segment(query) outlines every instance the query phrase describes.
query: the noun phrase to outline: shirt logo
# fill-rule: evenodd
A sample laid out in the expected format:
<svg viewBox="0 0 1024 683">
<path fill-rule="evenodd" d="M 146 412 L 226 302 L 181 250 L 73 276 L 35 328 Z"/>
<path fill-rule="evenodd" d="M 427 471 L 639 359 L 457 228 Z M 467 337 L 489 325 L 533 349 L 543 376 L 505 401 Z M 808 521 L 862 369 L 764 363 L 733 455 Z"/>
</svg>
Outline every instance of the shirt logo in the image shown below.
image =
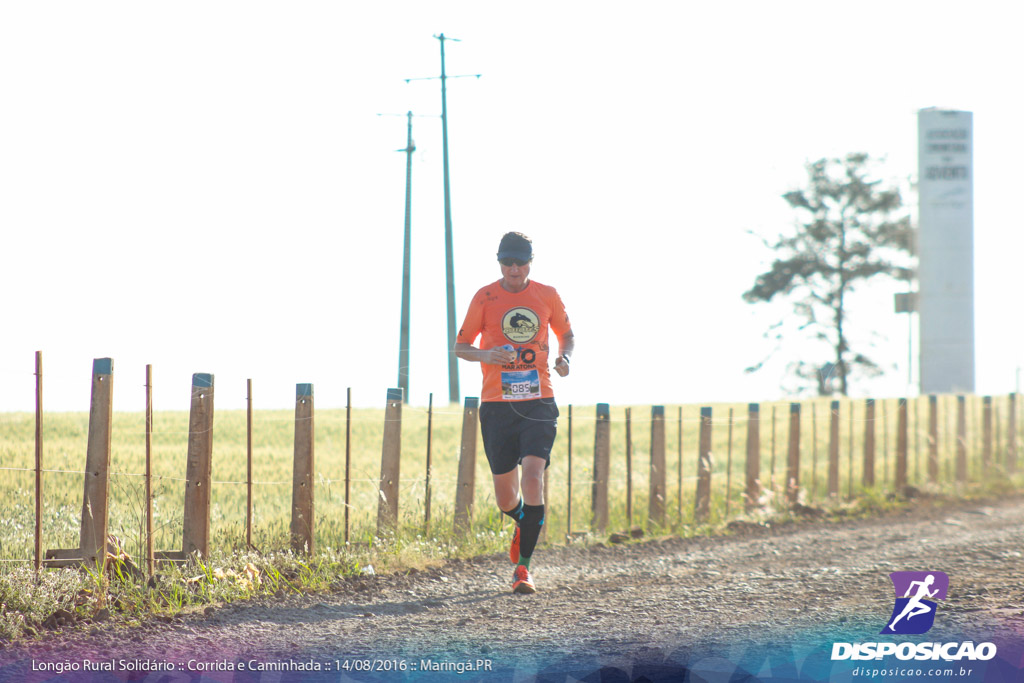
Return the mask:
<svg viewBox="0 0 1024 683">
<path fill-rule="evenodd" d="M 880 634 L 923 634 L 933 627 L 937 604 L 936 600 L 945 600 L 948 591 L 949 579 L 945 572 L 937 571 L 916 572 L 903 571 L 890 573 L 890 578 L 894 586 L 896 598 L 892 614 L 886 626 Z"/>
<path fill-rule="evenodd" d="M 538 315 L 529 308 L 517 307 L 506 312 L 502 319 L 502 331 L 505 337 L 511 341 L 520 344 L 527 343 L 533 341 L 540 331 L 540 320 Z"/>
</svg>

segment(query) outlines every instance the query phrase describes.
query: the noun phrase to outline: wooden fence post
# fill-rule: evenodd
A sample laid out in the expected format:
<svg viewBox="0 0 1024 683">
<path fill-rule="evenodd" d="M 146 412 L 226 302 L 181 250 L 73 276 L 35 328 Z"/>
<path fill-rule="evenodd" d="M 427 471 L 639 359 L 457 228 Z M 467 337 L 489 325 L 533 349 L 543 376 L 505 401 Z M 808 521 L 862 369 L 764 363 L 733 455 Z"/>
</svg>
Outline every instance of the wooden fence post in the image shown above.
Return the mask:
<svg viewBox="0 0 1024 683">
<path fill-rule="evenodd" d="M 661 527 L 665 527 L 666 515 L 665 511 L 666 495 L 666 462 L 665 419 L 664 406 L 653 406 L 651 416 L 651 439 L 650 443 L 651 453 L 649 492 L 649 511 L 648 516 L 649 522 Z"/>
<path fill-rule="evenodd" d="M 963 394 L 957 397 L 957 437 L 956 460 L 956 479 L 960 482 L 966 482 L 968 478 L 967 437 L 966 398 Z"/>
<path fill-rule="evenodd" d="M 106 358 L 94 360 L 92 401 L 88 435 L 87 458 L 82 516 L 81 539 L 81 548 L 84 560 L 92 566 L 99 566 L 105 558 L 108 517 L 107 512 L 109 473 L 111 450 L 113 374 L 112 359 Z"/>
<path fill-rule="evenodd" d="M 786 485 L 787 497 L 790 503 L 795 503 L 798 499 L 800 483 L 800 451 L 801 407 L 799 403 L 790 403 L 789 442 L 787 464 L 787 474 Z"/>
<path fill-rule="evenodd" d="M 433 395 L 431 391 L 428 401 L 426 447 L 425 485 L 424 502 L 424 536 L 429 536 L 430 523 L 431 517 L 431 504 L 432 492 L 431 487 L 432 465 L 432 407 Z"/>
<path fill-rule="evenodd" d="M 885 400 L 883 399 L 881 404 L 882 426 L 882 457 L 883 483 L 888 483 L 888 477 L 889 473 L 888 466 L 888 455 L 889 451 L 888 432 L 888 413 Z"/>
<path fill-rule="evenodd" d="M 710 515 L 710 506 L 713 462 L 712 445 L 712 407 L 702 407 L 700 413 L 701 417 L 699 439 L 698 462 L 698 476 L 695 500 L 695 511 L 694 515 L 695 521 L 699 523 L 706 522 Z"/>
<path fill-rule="evenodd" d="M 181 551 L 164 551 L 155 553 L 156 561 L 184 562 L 194 554 L 204 559 L 209 556 L 210 509 L 211 493 L 214 402 L 214 375 L 205 373 L 195 373 L 192 378 L 188 443 L 187 447 L 183 523 L 183 545 Z"/>
<path fill-rule="evenodd" d="M 677 522 L 681 525 L 682 519 L 683 495 L 683 407 L 679 405 L 677 422 L 678 426 L 677 433 L 677 466 L 678 488 Z"/>
<path fill-rule="evenodd" d="M 999 402 L 994 402 L 993 407 L 993 418 L 995 429 L 995 451 L 994 456 L 996 462 L 1005 467 L 1005 452 L 1003 448 L 1002 435 L 1002 424 L 1000 414 Z"/>
<path fill-rule="evenodd" d="M 908 412 L 907 417 L 907 430 L 913 432 L 913 480 L 920 483 L 922 481 L 921 474 L 921 399 L 926 396 L 919 396 L 913 399 L 913 428 L 910 427 L 910 416 Z M 910 441 L 907 439 L 907 479 L 909 482 L 909 467 L 910 469 L 909 457 Z"/>
<path fill-rule="evenodd" d="M 188 555 L 198 552 L 203 559 L 209 557 L 209 543 L 214 402 L 214 378 L 212 374 L 198 373 L 193 375 L 186 475 L 185 509 L 183 519 L 183 554 Z"/>
<path fill-rule="evenodd" d="M 929 396 L 928 456 L 928 462 L 927 466 L 929 481 L 934 483 L 938 481 L 939 469 L 938 442 L 938 397 L 934 394 Z"/>
<path fill-rule="evenodd" d="M 293 473 L 292 512 L 290 529 L 293 552 L 310 554 L 314 554 L 315 520 L 314 493 L 315 471 L 314 448 L 314 405 L 313 384 L 297 384 L 296 391 Z"/>
<path fill-rule="evenodd" d="M 875 483 L 875 418 L 876 412 L 874 399 L 868 398 L 865 402 L 865 420 L 864 453 L 862 482 L 865 487 L 873 487 Z"/>
<path fill-rule="evenodd" d="M 571 541 L 573 537 L 572 526 L 572 453 L 573 445 L 572 440 L 573 434 L 572 405 L 568 404 L 568 427 L 567 436 L 568 440 L 567 451 L 567 511 L 566 534 L 566 539 Z"/>
<path fill-rule="evenodd" d="M 732 469 L 732 456 L 734 413 L 734 409 L 729 407 L 728 426 L 727 451 L 726 477 L 725 498 L 725 509 L 724 516 L 728 520 L 730 509 Z"/>
<path fill-rule="evenodd" d="M 854 445 L 855 405 L 853 401 L 849 401 L 849 414 L 848 418 L 849 426 L 848 434 L 849 438 L 848 443 L 848 500 L 853 500 L 854 480 Z"/>
<path fill-rule="evenodd" d="M 626 449 L 625 453 L 626 459 L 626 506 L 627 528 L 632 530 L 632 451 L 631 428 L 631 408 L 626 407 L 625 412 L 626 442 Z"/>
<path fill-rule="evenodd" d="M 400 461 L 401 453 L 401 431 L 403 392 L 402 388 L 388 388 L 387 393 L 387 403 L 385 413 L 385 422 L 382 443 L 381 473 L 379 483 L 377 536 L 396 531 L 398 526 L 399 512 Z"/>
<path fill-rule="evenodd" d="M 968 399 L 968 416 L 970 433 L 975 456 L 969 458 L 969 477 L 973 474 L 976 478 L 981 479 L 983 475 L 981 459 L 980 455 L 982 448 L 982 435 L 980 409 L 981 405 L 980 396 L 970 396 Z"/>
<path fill-rule="evenodd" d="M 811 406 L 812 436 L 812 442 L 811 485 L 808 490 L 809 492 L 809 500 L 813 501 L 816 495 L 817 483 L 817 461 L 818 443 L 817 434 L 816 403 L 812 401 Z"/>
<path fill-rule="evenodd" d="M 948 481 L 953 481 L 955 476 L 954 470 L 955 462 L 955 445 L 953 441 L 950 437 L 950 422 L 953 416 L 953 411 L 950 407 L 952 396 L 948 396 L 939 404 L 945 408 L 942 421 L 943 427 L 942 442 L 946 453 L 946 457 L 940 459 L 940 466 L 944 464 L 945 478 Z"/>
<path fill-rule="evenodd" d="M 906 399 L 899 399 L 898 408 L 897 441 L 895 473 L 894 484 L 896 494 L 900 496 L 904 495 L 907 484 L 908 436 L 908 408 Z"/>
<path fill-rule="evenodd" d="M 145 428 L 146 432 L 145 441 L 145 495 L 146 537 L 145 550 L 146 556 L 147 576 L 152 577 L 155 569 L 155 560 L 153 522 L 152 464 L 153 403 L 152 398 L 152 365 L 146 365 L 146 391 Z"/>
<path fill-rule="evenodd" d="M 608 507 L 608 495 L 610 464 L 610 409 L 608 403 L 597 403 L 596 411 L 594 457 L 592 492 L 592 526 L 599 534 L 603 534 L 607 527 L 609 514 Z"/>
<path fill-rule="evenodd" d="M 109 471 L 111 451 L 113 363 L 111 358 L 94 359 L 92 378 L 92 388 L 88 434 L 79 548 L 47 550 L 46 555 L 46 567 L 74 566 L 81 564 L 96 567 L 101 566 L 105 558 L 107 527 L 107 510 Z"/>
<path fill-rule="evenodd" d="M 1017 397 L 1017 393 L 1009 393 L 1009 400 L 1007 438 L 1006 471 L 1010 474 L 1016 472 L 1017 466 L 1017 425 L 1016 420 L 1017 406 L 1016 408 Z"/>
<path fill-rule="evenodd" d="M 760 444 L 759 427 L 760 417 L 759 404 L 751 402 L 748 406 L 747 439 L 746 446 L 746 475 L 745 498 L 745 509 L 749 511 L 758 507 L 761 495 L 760 472 Z"/>
<path fill-rule="evenodd" d="M 351 507 L 350 495 L 351 491 L 351 419 L 352 397 L 351 386 L 346 389 L 346 418 L 345 441 L 345 502 L 344 525 L 344 538 L 346 545 L 350 542 L 350 516 L 349 512 Z"/>
<path fill-rule="evenodd" d="M 993 451 L 993 408 L 991 396 L 983 396 L 983 402 L 982 425 L 983 434 L 982 455 L 982 471 L 983 475 L 988 475 L 992 461 Z"/>
<path fill-rule="evenodd" d="M 839 423 L 840 413 L 840 402 L 833 400 L 831 404 L 829 447 L 828 496 L 835 499 L 839 494 L 839 451 L 840 427 Z"/>
<path fill-rule="evenodd" d="M 252 548 L 253 499 L 253 405 L 252 380 L 251 378 L 247 380 L 247 387 L 246 454 L 247 470 L 246 486 L 247 492 L 246 515 L 246 548 Z"/>
<path fill-rule="evenodd" d="M 776 412 L 777 406 L 773 405 L 771 415 L 771 439 L 770 462 L 770 467 L 769 486 L 773 499 L 776 491 L 776 480 L 775 476 L 776 456 Z"/>
<path fill-rule="evenodd" d="M 42 483 L 43 447 L 42 424 L 43 415 L 42 410 L 43 397 L 42 390 L 42 351 L 37 351 L 35 355 L 36 396 L 35 425 L 35 509 L 34 532 L 34 571 L 38 575 L 41 569 L 43 556 L 42 543 L 42 498 L 43 492 Z"/>
<path fill-rule="evenodd" d="M 475 482 L 477 434 L 477 427 L 479 407 L 479 399 L 475 397 L 466 397 L 465 399 L 457 482 L 454 518 L 454 528 L 457 533 L 469 531 L 473 513 Z"/>
</svg>

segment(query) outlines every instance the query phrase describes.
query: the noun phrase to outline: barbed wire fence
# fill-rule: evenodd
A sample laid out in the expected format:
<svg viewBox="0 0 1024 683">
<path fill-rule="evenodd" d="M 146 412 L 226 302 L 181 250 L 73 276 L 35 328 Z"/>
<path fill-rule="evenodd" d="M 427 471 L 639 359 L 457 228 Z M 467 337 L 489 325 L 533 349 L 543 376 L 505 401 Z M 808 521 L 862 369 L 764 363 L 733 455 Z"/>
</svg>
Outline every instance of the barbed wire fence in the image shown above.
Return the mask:
<svg viewBox="0 0 1024 683">
<path fill-rule="evenodd" d="M 201 553 L 249 549 L 310 551 L 372 545 L 389 536 L 443 537 L 455 542 L 485 527 L 497 532 L 508 522 L 496 512 L 472 398 L 462 407 L 404 407 L 390 389 L 383 416 L 378 410 L 348 408 L 312 413 L 312 386 L 308 387 L 309 414 L 253 410 L 251 379 L 247 394 L 249 412 L 225 411 L 214 426 L 212 377 L 203 397 L 210 402 L 210 427 L 199 429 L 181 413 L 112 415 L 107 398 L 105 434 L 97 434 L 96 391 L 89 415 L 65 414 L 44 420 L 39 390 L 34 439 L 24 418 L 4 418 L 0 465 L 9 512 L 0 523 L 0 567 L 16 564 L 47 566 L 88 561 L 104 548 L 107 535 L 118 536 L 134 556 L 155 560 L 153 548 L 182 548 L 180 560 L 198 548 L 189 548 L 189 525 L 206 531 Z M 546 478 L 546 540 L 555 543 L 610 531 L 629 535 L 671 533 L 738 520 L 760 521 L 777 512 L 849 505 L 869 495 L 912 497 L 919 489 L 945 487 L 958 494 L 992 481 L 1008 485 L 1018 471 L 1020 401 L 1010 396 L 924 396 L 907 399 L 818 399 L 786 403 L 697 406 L 566 407 Z M 198 519 L 189 519 L 188 487 L 198 481 L 208 500 Z M 189 475 L 202 441 L 215 452 L 201 481 Z M 84 511 L 96 511 L 102 501 L 105 533 L 94 533 L 82 521 Z M 101 474 L 87 458 L 105 443 L 111 465 Z M 296 510 L 299 469 L 312 492 L 304 509 Z M 308 464 L 301 467 L 297 436 L 309 427 Z M 304 545 L 296 543 L 296 516 L 310 520 Z M 35 443 L 35 468 L 18 446 L 27 440 Z M 88 482 L 102 478 L 105 492 L 101 501 Z M 385 435 L 390 429 L 399 436 L 389 445 Z M 41 362 L 37 357 L 37 379 L 41 384 Z M 84 553 L 86 541 L 100 545 Z"/>
</svg>

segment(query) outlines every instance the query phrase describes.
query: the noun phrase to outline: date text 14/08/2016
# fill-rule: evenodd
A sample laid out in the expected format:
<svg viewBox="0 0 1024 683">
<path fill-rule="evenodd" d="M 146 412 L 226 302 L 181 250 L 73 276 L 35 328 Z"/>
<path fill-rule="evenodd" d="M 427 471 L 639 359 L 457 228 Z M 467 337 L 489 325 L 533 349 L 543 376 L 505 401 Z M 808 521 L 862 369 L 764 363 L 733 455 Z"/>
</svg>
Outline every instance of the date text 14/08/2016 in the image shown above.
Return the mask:
<svg viewBox="0 0 1024 683">
<path fill-rule="evenodd" d="M 349 660 L 334 660 L 337 671 L 354 671 L 377 672 L 398 671 L 449 672 L 460 674 L 471 672 L 487 672 L 492 671 L 492 660 L 484 659 L 457 661 L 441 661 L 430 659 L 423 659 L 410 661 L 403 659 L 353 659 Z"/>
</svg>

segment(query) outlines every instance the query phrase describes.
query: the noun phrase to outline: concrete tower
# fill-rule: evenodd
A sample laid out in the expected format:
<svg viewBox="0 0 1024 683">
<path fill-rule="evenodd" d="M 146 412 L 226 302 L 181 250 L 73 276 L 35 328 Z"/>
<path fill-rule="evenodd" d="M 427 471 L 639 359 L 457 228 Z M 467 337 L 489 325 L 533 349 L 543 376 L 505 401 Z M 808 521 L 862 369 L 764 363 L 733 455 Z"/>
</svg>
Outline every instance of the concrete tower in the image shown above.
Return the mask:
<svg viewBox="0 0 1024 683">
<path fill-rule="evenodd" d="M 921 394 L 971 392 L 975 390 L 973 232 L 973 125 L 971 112 L 929 108 L 918 111 L 919 157 L 919 226 L 918 249 L 919 258 L 920 390 Z"/>
</svg>

